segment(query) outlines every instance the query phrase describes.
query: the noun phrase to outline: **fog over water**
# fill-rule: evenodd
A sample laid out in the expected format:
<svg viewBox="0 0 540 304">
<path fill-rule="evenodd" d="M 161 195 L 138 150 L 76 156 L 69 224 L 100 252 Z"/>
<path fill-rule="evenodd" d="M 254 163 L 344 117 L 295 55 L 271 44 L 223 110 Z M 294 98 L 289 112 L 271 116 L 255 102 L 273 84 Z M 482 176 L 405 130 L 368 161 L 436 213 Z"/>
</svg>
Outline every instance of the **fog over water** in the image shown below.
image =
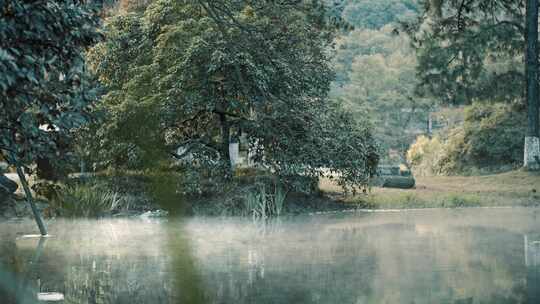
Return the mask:
<svg viewBox="0 0 540 304">
<path fill-rule="evenodd" d="M 282 218 L 264 222 L 241 218 L 195 218 L 152 220 L 145 219 L 57 220 L 48 223 L 52 237 L 44 239 L 22 237 L 36 231 L 32 221 L 0 223 L 0 303 L 34 303 L 39 295 L 42 300 L 48 295 L 63 295 L 65 303 L 540 303 L 540 209 L 512 208 L 508 209 L 482 209 L 428 210 L 376 213 L 342 213 Z"/>
</svg>

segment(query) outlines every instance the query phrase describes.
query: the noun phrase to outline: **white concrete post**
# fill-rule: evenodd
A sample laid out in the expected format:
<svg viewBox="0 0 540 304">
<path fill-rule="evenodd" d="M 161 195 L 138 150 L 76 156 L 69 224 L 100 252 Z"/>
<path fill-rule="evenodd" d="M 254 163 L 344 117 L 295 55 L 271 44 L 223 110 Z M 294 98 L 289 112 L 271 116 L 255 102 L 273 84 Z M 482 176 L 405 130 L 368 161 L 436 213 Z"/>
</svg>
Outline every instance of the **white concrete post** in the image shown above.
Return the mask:
<svg viewBox="0 0 540 304">
<path fill-rule="evenodd" d="M 234 169 L 238 163 L 239 157 L 239 143 L 235 142 L 231 142 L 229 145 L 229 152 L 231 164 L 231 167 Z"/>
<path fill-rule="evenodd" d="M 524 156 L 524 167 L 530 170 L 540 170 L 540 141 L 539 137 L 533 137 L 527 136 L 529 137 L 525 137 Z"/>
</svg>

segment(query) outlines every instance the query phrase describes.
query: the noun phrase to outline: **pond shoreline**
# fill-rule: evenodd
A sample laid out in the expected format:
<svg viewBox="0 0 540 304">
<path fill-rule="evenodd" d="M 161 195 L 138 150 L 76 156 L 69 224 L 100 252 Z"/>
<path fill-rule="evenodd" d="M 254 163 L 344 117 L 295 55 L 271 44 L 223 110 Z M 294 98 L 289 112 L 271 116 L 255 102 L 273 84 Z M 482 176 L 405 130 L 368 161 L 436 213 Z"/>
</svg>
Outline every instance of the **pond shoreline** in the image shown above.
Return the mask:
<svg viewBox="0 0 540 304">
<path fill-rule="evenodd" d="M 312 214 L 351 212 L 395 212 L 430 209 L 487 208 L 540 207 L 540 194 L 536 191 L 540 186 L 540 175 L 528 172 L 514 171 L 506 173 L 486 176 L 418 177 L 416 189 L 403 190 L 373 187 L 366 192 L 353 195 L 344 193 L 333 184 L 326 180 L 321 180 L 319 184 L 320 191 L 311 194 L 289 193 L 284 201 L 282 215 L 288 216 Z M 208 193 L 201 195 L 188 196 L 175 193 L 165 195 L 165 199 L 159 201 L 152 199 L 151 194 L 147 189 L 151 178 L 143 176 L 105 177 L 107 187 L 114 190 L 124 199 L 130 201 L 123 208 L 106 210 L 96 216 L 108 218 L 141 216 L 145 213 L 165 210 L 172 216 L 180 215 L 189 216 L 254 216 L 246 209 L 243 195 L 246 185 L 224 190 L 219 193 Z M 31 209 L 22 195 L 18 194 L 0 204 L 0 219 L 32 217 Z M 36 199 L 38 208 L 45 218 L 77 217 L 63 215 L 51 204 L 42 199 Z"/>
<path fill-rule="evenodd" d="M 421 211 L 444 210 L 483 209 L 517 209 L 530 208 L 540 210 L 540 204 L 527 206 L 523 205 L 481 206 L 464 206 L 444 207 L 440 206 L 432 207 L 408 207 L 404 206 L 400 208 L 368 208 L 363 205 L 351 206 L 352 204 L 326 197 L 312 196 L 308 196 L 304 199 L 312 199 L 320 203 L 324 201 L 321 205 L 313 204 L 307 208 L 303 203 L 295 202 L 290 202 L 287 206 L 285 212 L 280 216 L 301 216 L 306 215 L 310 216 L 331 214 L 350 213 L 401 213 Z M 24 198 L 19 197 L 16 199 L 8 200 L 9 207 L 0 208 L 0 222 L 28 219 L 33 217 L 30 207 Z M 161 208 L 157 205 L 145 210 L 125 210 L 104 215 L 96 218 L 106 219 L 121 218 L 132 218 L 136 217 L 147 218 L 165 218 L 175 213 Z M 226 215 L 209 212 L 202 212 L 200 209 L 196 212 L 190 210 L 181 215 L 189 218 L 196 217 L 239 217 L 239 215 Z M 45 215 L 45 219 L 53 219 L 70 218 L 61 216 L 48 216 L 47 213 L 48 204 L 43 201 L 37 201 L 38 210 Z"/>
</svg>

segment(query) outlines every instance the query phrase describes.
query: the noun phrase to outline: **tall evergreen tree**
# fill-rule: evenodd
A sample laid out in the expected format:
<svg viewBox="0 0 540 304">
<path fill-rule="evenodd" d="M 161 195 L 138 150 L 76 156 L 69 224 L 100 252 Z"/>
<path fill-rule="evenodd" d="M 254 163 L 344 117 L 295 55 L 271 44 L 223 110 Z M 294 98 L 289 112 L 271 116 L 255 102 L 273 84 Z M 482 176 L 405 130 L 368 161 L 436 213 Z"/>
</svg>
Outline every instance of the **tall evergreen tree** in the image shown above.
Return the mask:
<svg viewBox="0 0 540 304">
<path fill-rule="evenodd" d="M 539 152 L 537 143 L 538 125 L 538 90 L 537 52 L 538 3 L 527 0 L 496 0 L 482 1 L 478 0 L 458 1 L 425 0 L 423 12 L 415 22 L 405 24 L 405 29 L 410 35 L 417 50 L 419 66 L 418 72 L 421 82 L 418 88 L 418 93 L 437 97 L 445 104 L 470 104 L 475 101 L 490 102 L 503 102 L 516 104 L 518 108 L 527 109 L 529 114 L 529 130 L 527 134 L 524 165 L 535 170 L 537 162 L 533 161 Z"/>
</svg>

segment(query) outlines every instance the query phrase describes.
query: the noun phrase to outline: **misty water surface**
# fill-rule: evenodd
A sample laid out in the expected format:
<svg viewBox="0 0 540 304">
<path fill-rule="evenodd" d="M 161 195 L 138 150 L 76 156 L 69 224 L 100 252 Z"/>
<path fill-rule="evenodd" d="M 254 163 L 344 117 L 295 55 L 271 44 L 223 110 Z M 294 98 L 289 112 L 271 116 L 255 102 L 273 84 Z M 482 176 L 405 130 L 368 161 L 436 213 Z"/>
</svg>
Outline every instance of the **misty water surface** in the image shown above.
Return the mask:
<svg viewBox="0 0 540 304">
<path fill-rule="evenodd" d="M 0 303 L 34 303 L 38 293 L 55 292 L 64 296 L 65 303 L 361 303 L 540 303 L 540 209 L 510 209 L 424 210 L 403 212 L 330 214 L 285 218 L 264 222 L 238 218 L 202 218 L 158 220 L 130 219 L 83 220 L 58 220 L 48 223 L 52 237 L 45 239 L 21 237 L 36 230 L 32 221 L 1 223 L 0 228 Z"/>
</svg>

